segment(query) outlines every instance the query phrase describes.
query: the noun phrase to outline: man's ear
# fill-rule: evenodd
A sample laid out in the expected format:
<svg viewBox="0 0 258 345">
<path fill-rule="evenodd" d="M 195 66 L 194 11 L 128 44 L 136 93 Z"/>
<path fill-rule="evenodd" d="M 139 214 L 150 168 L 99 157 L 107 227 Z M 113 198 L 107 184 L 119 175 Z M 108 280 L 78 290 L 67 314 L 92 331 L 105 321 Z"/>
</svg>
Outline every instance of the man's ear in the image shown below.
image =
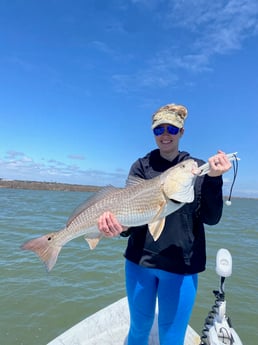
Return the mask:
<svg viewBox="0 0 258 345">
<path fill-rule="evenodd" d="M 184 128 L 181 128 L 180 131 L 180 137 L 182 137 L 184 133 Z"/>
</svg>

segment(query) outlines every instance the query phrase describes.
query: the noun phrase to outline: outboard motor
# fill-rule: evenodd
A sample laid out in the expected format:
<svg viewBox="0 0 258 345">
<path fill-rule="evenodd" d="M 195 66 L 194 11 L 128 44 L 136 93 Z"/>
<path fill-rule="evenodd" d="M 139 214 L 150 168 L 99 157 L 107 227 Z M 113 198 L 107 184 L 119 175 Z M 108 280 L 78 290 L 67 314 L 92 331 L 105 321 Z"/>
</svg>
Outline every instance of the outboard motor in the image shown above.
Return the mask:
<svg viewBox="0 0 258 345">
<path fill-rule="evenodd" d="M 230 318 L 226 314 L 226 306 L 225 293 L 224 289 L 225 279 L 232 274 L 232 258 L 230 252 L 226 249 L 221 249 L 217 252 L 216 263 L 216 272 L 220 277 L 220 285 L 219 290 L 214 290 L 213 293 L 215 297 L 215 302 L 211 310 L 205 320 L 204 327 L 202 331 L 201 340 L 200 345 L 243 345 L 239 337 L 236 332 L 233 328 Z"/>
</svg>

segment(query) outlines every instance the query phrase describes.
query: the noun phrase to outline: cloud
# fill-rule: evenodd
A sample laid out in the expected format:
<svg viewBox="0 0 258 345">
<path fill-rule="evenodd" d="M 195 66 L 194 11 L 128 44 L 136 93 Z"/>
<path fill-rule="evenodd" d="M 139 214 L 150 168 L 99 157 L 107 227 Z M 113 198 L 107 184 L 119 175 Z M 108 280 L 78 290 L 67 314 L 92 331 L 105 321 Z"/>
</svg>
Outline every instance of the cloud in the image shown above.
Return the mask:
<svg viewBox="0 0 258 345">
<path fill-rule="evenodd" d="M 99 170 L 83 169 L 78 165 L 74 164 L 69 164 L 53 159 L 46 160 L 42 159 L 39 161 L 33 159 L 22 152 L 14 151 L 7 151 L 3 158 L 0 157 L 0 178 L 21 180 L 42 181 L 59 182 L 77 184 L 99 185 L 102 186 L 112 184 L 118 186 L 124 186 L 128 174 L 122 169 L 118 169 L 113 172 Z M 84 156 L 76 155 L 70 155 L 70 159 L 84 160 Z"/>
<path fill-rule="evenodd" d="M 10 150 L 6 152 L 6 157 L 10 159 L 14 158 L 15 159 L 17 157 L 24 156 L 24 153 L 19 151 L 11 150 Z"/>
<path fill-rule="evenodd" d="M 11 150 L 6 152 L 6 156 L 5 158 L 11 163 L 9 164 L 15 165 L 31 163 L 32 161 L 32 159 L 31 158 L 27 156 L 22 152 Z"/>
<path fill-rule="evenodd" d="M 194 51 L 198 51 L 210 57 L 215 54 L 223 54 L 231 52 L 236 49 L 240 49 L 244 41 L 247 37 L 253 36 L 258 34 L 258 4 L 256 0 L 232 0 L 228 1 L 222 0 L 218 0 L 214 2 L 203 0 L 193 0 L 191 1 L 170 1 L 170 9 L 164 22 L 168 30 L 172 28 L 182 29 L 190 34 L 195 34 L 195 38 L 192 45 Z"/>
<path fill-rule="evenodd" d="M 99 41 L 93 41 L 91 44 L 92 46 L 102 53 L 104 53 L 108 55 L 114 56 L 116 55 L 116 51 L 108 46 L 105 42 Z"/>
<path fill-rule="evenodd" d="M 69 157 L 67 158 L 74 160 L 85 160 L 85 156 L 84 155 L 80 155 L 72 154 L 67 156 Z"/>
<path fill-rule="evenodd" d="M 116 89 L 121 92 L 127 92 L 127 90 L 132 90 L 132 85 L 135 84 L 134 90 L 138 91 L 139 88 L 145 87 L 166 87 L 170 85 L 176 85 L 181 73 L 199 73 L 212 71 L 212 58 L 217 55 L 229 54 L 242 48 L 245 40 L 258 34 L 258 2 L 255 0 L 229 0 L 231 1 L 220 0 L 213 2 L 205 0 L 177 0 L 163 1 L 159 3 L 152 1 L 152 6 L 149 6 L 149 1 L 143 0 L 134 0 L 133 3 L 137 5 L 145 6 L 150 13 L 155 11 L 155 23 L 167 39 L 163 45 L 160 45 L 151 58 L 143 62 L 135 72 L 128 74 L 119 74 L 113 75 L 113 81 L 116 85 Z"/>
<path fill-rule="evenodd" d="M 116 91 L 125 93 L 134 91 L 136 92 L 142 89 L 149 88 L 162 88 L 167 87 L 171 85 L 175 85 L 179 78 L 175 70 L 175 66 L 173 58 L 170 54 L 160 53 L 153 58 L 147 62 L 145 68 L 139 70 L 135 73 L 127 74 L 113 74 L 112 79 Z"/>
</svg>

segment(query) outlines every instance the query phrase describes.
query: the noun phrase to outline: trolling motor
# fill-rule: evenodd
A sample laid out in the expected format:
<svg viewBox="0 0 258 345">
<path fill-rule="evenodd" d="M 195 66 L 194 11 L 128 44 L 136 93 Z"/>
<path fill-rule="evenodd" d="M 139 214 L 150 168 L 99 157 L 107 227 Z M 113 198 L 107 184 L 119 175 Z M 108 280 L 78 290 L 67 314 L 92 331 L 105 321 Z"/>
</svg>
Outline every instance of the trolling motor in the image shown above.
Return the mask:
<svg viewBox="0 0 258 345">
<path fill-rule="evenodd" d="M 213 293 L 215 297 L 215 303 L 212 308 L 205 320 L 204 327 L 202 331 L 201 341 L 200 345 L 243 345 L 239 337 L 236 332 L 233 328 L 230 318 L 226 314 L 226 304 L 224 288 L 225 282 L 225 278 L 230 276 L 232 273 L 232 258 L 230 252 L 226 249 L 221 249 L 217 252 L 216 263 L 216 272 L 220 277 L 220 285 L 219 290 L 214 290 Z"/>
</svg>

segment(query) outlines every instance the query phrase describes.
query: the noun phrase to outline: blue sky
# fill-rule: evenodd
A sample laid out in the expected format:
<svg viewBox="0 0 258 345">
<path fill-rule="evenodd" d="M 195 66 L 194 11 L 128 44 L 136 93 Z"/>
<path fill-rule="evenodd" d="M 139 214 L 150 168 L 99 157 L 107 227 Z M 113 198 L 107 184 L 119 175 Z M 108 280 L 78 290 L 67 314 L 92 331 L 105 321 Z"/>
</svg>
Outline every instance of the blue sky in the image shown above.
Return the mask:
<svg viewBox="0 0 258 345">
<path fill-rule="evenodd" d="M 131 165 L 135 160 L 156 147 L 150 127 L 152 113 L 161 106 L 168 103 L 181 103 L 188 107 L 189 113 L 185 126 L 185 133 L 179 148 L 205 160 L 220 148 L 228 153 L 237 151 L 240 158 L 238 175 L 233 195 L 258 197 L 258 0 L 217 0 L 213 2 L 205 0 L 79 0 L 75 1 L 65 0 L 2 0 L 0 4 L 0 171 L 0 178 L 63 182 L 85 184 L 123 186 Z M 224 175 L 225 193 L 229 189 L 233 176 L 232 171 Z"/>
</svg>

